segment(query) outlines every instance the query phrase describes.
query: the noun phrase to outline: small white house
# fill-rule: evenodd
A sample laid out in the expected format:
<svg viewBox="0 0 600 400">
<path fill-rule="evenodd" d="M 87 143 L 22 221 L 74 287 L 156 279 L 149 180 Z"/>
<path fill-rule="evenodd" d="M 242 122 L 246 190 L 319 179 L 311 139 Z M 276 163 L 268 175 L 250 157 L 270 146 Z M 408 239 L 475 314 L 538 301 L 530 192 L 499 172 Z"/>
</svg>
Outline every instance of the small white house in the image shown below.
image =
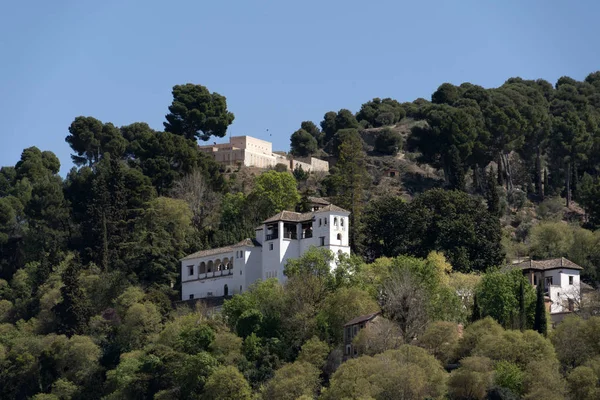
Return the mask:
<svg viewBox="0 0 600 400">
<path fill-rule="evenodd" d="M 339 207 L 325 202 L 321 199 L 312 199 L 312 211 L 305 213 L 283 211 L 264 221 L 262 225 L 256 228 L 254 239 L 246 239 L 234 245 L 196 252 L 181 259 L 182 300 L 212 297 L 223 297 L 241 293 L 257 280 L 275 278 L 284 283 L 286 279 L 283 273 L 285 264 L 288 259 L 298 258 L 313 246 L 329 249 L 335 254 L 350 254 L 349 239 L 349 212 Z"/>
<path fill-rule="evenodd" d="M 532 260 L 519 263 L 515 265 L 521 269 L 532 285 L 536 286 L 539 284 L 543 285 L 544 291 L 550 302 L 550 313 L 555 314 L 568 313 L 576 310 L 581 301 L 581 294 L 580 271 L 584 269 L 566 258 L 556 258 L 545 260 Z"/>
</svg>

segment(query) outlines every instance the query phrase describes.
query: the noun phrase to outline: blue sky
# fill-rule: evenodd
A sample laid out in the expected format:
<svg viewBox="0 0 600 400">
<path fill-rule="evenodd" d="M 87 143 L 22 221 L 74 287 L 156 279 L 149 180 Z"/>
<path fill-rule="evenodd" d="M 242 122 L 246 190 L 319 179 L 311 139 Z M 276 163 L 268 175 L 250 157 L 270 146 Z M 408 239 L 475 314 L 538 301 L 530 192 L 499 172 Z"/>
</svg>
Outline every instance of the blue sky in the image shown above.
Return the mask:
<svg viewBox="0 0 600 400">
<path fill-rule="evenodd" d="M 458 84 L 467 81 L 487 87 L 500 86 L 508 77 L 543 78 L 553 83 L 563 74 L 579 80 L 600 68 L 600 55 L 595 46 L 600 33 L 600 2 L 595 1 L 517 0 L 404 1 L 380 0 L 227 1 L 155 1 L 52 1 L 0 2 L 0 165 L 14 165 L 24 148 L 34 146 L 55 152 L 61 160 L 63 175 L 71 166 L 70 149 L 64 140 L 73 119 L 81 114 L 121 126 L 142 120 L 161 130 L 174 84 L 199 83 L 227 97 L 228 107 L 237 116 L 229 131 L 232 135 L 250 135 L 273 141 L 275 149 L 289 150 L 289 136 L 306 119 L 318 124 L 325 112 L 342 108 L 358 111 L 360 105 L 374 97 L 392 97 L 402 102 L 427 97 L 443 82 Z"/>
</svg>

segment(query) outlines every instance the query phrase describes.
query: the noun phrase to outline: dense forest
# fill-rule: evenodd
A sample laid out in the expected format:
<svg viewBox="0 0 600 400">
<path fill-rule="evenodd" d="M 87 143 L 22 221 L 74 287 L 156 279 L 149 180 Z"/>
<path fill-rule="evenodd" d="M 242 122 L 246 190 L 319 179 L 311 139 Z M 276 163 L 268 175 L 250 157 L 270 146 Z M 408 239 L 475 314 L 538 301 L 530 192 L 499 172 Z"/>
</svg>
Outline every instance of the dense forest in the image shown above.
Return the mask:
<svg viewBox="0 0 600 400">
<path fill-rule="evenodd" d="M 317 156 L 331 161 L 330 173 L 312 173 L 280 165 L 265 171 L 239 166 L 222 166 L 198 150 L 198 142 L 225 136 L 234 118 L 225 97 L 195 84 L 175 85 L 162 132 L 142 122 L 120 127 L 80 115 L 64 130 L 74 166 L 65 177 L 59 175 L 61 161 L 51 152 L 32 147 L 24 149 L 17 164 L 0 168 L 0 398 L 5 399 L 447 399 L 596 399 L 600 397 L 600 298 L 597 289 L 600 278 L 600 93 L 600 71 L 580 82 L 564 76 L 555 83 L 511 78 L 498 88 L 487 89 L 470 83 L 441 85 L 430 97 L 403 104 L 390 98 L 369 100 L 355 113 L 347 109 L 326 112 L 319 124 L 305 120 L 290 138 L 292 157 Z M 352 257 L 339 257 L 331 270 L 332 253 L 315 248 L 285 265 L 286 284 L 273 279 L 257 282 L 247 292 L 226 299 L 219 313 L 202 303 L 180 302 L 179 259 L 193 251 L 231 244 L 253 235 L 255 225 L 283 209 L 306 211 L 311 196 L 321 196 L 350 211 Z M 535 259 L 566 257 L 584 268 L 582 278 L 593 289 L 572 315 L 553 328 L 545 311 L 543 293 L 533 288 L 520 272 L 502 267 L 526 255 Z M 343 361 L 343 325 L 357 316 L 382 311 L 381 324 L 363 329 L 353 341 L 361 356 Z"/>
</svg>

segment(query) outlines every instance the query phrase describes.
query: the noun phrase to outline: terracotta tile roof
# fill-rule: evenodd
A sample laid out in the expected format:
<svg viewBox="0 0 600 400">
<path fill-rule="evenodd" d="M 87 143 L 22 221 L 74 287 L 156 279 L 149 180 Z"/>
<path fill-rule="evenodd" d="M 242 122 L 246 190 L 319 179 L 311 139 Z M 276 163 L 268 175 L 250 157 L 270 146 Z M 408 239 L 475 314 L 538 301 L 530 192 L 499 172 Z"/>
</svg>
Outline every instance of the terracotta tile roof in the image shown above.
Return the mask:
<svg viewBox="0 0 600 400">
<path fill-rule="evenodd" d="M 301 213 L 290 211 L 283 211 L 269 218 L 262 223 L 265 223 L 279 221 L 296 222 L 300 222 L 307 221 L 312 219 L 312 213 Z"/>
<path fill-rule="evenodd" d="M 572 269 L 583 270 L 583 268 L 571 261 L 563 257 L 559 258 L 543 260 L 531 260 L 515 264 L 515 267 L 525 270 L 530 269 L 543 271 L 547 270 L 565 268 Z"/>
<path fill-rule="evenodd" d="M 311 221 L 313 217 L 317 214 L 330 211 L 339 212 L 349 213 L 350 212 L 333 204 L 329 204 L 313 212 L 301 213 L 290 211 L 283 211 L 269 218 L 262 223 L 274 222 L 278 221 L 293 222 L 304 222 Z"/>
<path fill-rule="evenodd" d="M 214 255 L 232 252 L 235 248 L 244 247 L 262 247 L 260 243 L 254 239 L 247 238 L 233 245 L 217 248 L 199 251 L 191 254 L 179 260 L 181 261 L 209 256 Z"/>
<path fill-rule="evenodd" d="M 381 312 L 375 312 L 377 313 L 373 313 L 357 317 L 348 322 L 343 327 L 355 325 L 361 323 L 369 321 L 373 319 L 377 316 L 381 314 Z"/>
</svg>

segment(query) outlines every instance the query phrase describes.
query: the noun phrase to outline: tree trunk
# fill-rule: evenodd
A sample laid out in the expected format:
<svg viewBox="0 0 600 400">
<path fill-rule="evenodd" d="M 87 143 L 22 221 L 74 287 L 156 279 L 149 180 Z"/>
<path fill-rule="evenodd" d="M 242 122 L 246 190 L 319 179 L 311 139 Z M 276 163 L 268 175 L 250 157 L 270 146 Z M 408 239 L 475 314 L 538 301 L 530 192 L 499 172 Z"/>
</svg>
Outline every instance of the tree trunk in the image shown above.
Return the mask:
<svg viewBox="0 0 600 400">
<path fill-rule="evenodd" d="M 512 174 L 511 173 L 510 164 L 508 158 L 508 154 L 503 153 L 500 155 L 500 159 L 503 164 L 503 168 L 505 177 L 506 177 L 507 189 L 509 192 L 513 190 Z"/>
<path fill-rule="evenodd" d="M 479 174 L 479 167 L 476 165 L 474 165 L 473 168 L 473 190 L 474 188 L 475 192 L 480 193 L 481 191 L 481 180 Z"/>
<path fill-rule="evenodd" d="M 497 168 L 497 179 L 498 185 L 504 187 L 504 174 L 503 170 L 501 157 L 499 156 L 497 163 L 498 167 Z"/>
<path fill-rule="evenodd" d="M 539 201 L 540 200 L 541 201 L 545 200 L 544 199 L 543 174 L 541 164 L 541 149 L 538 145 L 537 149 L 536 160 L 536 189 Z"/>
</svg>

